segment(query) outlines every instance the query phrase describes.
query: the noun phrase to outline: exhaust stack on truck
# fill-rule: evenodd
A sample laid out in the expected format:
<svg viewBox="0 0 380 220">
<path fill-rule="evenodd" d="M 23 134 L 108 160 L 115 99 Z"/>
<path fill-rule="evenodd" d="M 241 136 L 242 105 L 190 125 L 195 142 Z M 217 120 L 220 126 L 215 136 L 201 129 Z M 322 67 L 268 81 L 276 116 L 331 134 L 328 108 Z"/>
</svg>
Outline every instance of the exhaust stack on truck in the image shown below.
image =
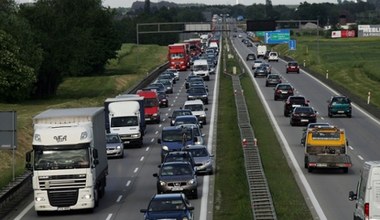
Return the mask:
<svg viewBox="0 0 380 220">
<path fill-rule="evenodd" d="M 94 108 L 49 109 L 39 114 L 33 118 L 34 131 L 33 138 L 33 150 L 26 154 L 26 167 L 33 172 L 32 182 L 34 193 L 34 206 L 38 215 L 45 211 L 61 211 L 83 209 L 88 209 L 93 210 L 97 205 L 100 198 L 104 195 L 106 183 L 106 177 L 108 174 L 108 164 L 106 150 L 104 110 L 101 106 Z"/>
</svg>

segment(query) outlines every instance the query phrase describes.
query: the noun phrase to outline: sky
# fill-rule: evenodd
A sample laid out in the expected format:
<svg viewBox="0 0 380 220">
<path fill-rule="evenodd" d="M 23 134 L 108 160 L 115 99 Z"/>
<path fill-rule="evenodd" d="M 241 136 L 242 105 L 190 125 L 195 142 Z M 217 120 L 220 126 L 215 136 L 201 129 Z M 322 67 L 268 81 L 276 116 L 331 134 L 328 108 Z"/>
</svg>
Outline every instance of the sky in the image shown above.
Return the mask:
<svg viewBox="0 0 380 220">
<path fill-rule="evenodd" d="M 266 0 L 166 0 L 166 1 L 180 4 L 189 3 L 201 3 L 211 5 L 235 5 L 236 1 L 240 4 L 246 5 L 259 4 L 265 4 Z M 292 5 L 296 5 L 303 2 L 314 3 L 321 3 L 326 2 L 333 3 L 337 3 L 337 0 L 272 0 L 272 5 L 278 5 L 280 4 L 285 5 L 289 4 Z M 111 8 L 124 7 L 131 7 L 132 3 L 137 0 L 103 0 L 103 5 L 106 6 L 110 6 Z M 28 2 L 32 2 L 35 0 L 16 0 L 16 2 L 21 3 Z M 156 3 L 162 0 L 150 0 L 151 2 Z M 145 1 L 143 0 L 138 0 L 141 1 Z"/>
</svg>

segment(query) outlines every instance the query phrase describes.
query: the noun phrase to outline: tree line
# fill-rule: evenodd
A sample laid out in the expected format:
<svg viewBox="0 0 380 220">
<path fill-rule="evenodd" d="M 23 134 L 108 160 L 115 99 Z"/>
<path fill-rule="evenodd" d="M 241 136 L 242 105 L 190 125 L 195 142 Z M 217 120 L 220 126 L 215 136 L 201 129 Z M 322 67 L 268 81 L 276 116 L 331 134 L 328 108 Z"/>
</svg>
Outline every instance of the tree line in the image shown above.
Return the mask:
<svg viewBox="0 0 380 220">
<path fill-rule="evenodd" d="M 379 14 L 374 5 L 361 1 L 356 3 L 344 1 L 337 4 L 326 3 L 316 4 L 302 3 L 295 7 L 280 5 L 273 6 L 269 0 L 266 4 L 253 4 L 249 6 L 239 5 L 208 5 L 182 5 L 178 7 L 168 7 L 154 8 L 149 4 L 141 10 L 132 10 L 124 8 L 115 9 L 103 7 L 101 0 L 39 0 L 31 4 L 16 4 L 14 0 L 0 0 L 0 101 L 5 102 L 14 102 L 30 99 L 54 97 L 58 87 L 65 77 L 74 76 L 88 76 L 104 74 L 105 65 L 109 59 L 116 57 L 116 52 L 120 47 L 122 43 L 137 43 L 136 29 L 137 23 L 177 22 L 205 22 L 210 21 L 212 14 L 228 14 L 233 17 L 241 15 L 248 19 L 256 20 L 271 19 L 278 20 L 295 19 L 319 19 L 321 25 L 336 24 L 340 15 L 344 14 L 359 23 L 375 24 L 380 22 Z M 167 34 L 146 34 L 139 36 L 139 43 L 146 43 L 164 45 L 179 41 L 178 34 L 173 33 Z"/>
</svg>

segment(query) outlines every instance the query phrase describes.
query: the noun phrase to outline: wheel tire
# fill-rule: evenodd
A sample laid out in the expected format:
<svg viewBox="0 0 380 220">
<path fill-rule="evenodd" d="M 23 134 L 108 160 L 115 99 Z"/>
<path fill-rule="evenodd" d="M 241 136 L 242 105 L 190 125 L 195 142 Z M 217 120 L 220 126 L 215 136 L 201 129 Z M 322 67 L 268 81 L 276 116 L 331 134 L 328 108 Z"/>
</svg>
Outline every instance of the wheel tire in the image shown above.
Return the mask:
<svg viewBox="0 0 380 220">
<path fill-rule="evenodd" d="M 198 191 L 197 188 L 193 194 L 192 195 L 193 200 L 194 199 L 198 199 Z"/>
<path fill-rule="evenodd" d="M 329 110 L 328 112 L 328 117 L 332 118 L 333 116 L 331 112 Z"/>
<path fill-rule="evenodd" d="M 313 169 L 315 168 L 309 167 L 307 168 L 309 173 L 313 172 Z"/>
<path fill-rule="evenodd" d="M 350 118 L 353 116 L 350 114 L 348 114 L 347 117 Z"/>
<path fill-rule="evenodd" d="M 40 216 L 45 216 L 46 214 L 46 212 L 44 211 L 36 211 L 37 215 Z"/>
<path fill-rule="evenodd" d="M 348 168 L 346 167 L 344 168 L 342 168 L 343 173 L 348 173 Z"/>
<path fill-rule="evenodd" d="M 265 85 L 267 88 L 269 86 L 267 82 Z"/>
</svg>

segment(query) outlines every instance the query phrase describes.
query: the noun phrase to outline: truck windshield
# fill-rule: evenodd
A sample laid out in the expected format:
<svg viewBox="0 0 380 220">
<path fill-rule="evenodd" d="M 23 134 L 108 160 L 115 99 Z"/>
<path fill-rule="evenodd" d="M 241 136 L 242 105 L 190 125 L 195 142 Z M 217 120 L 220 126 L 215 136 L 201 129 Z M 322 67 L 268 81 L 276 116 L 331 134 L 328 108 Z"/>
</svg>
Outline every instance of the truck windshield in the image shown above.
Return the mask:
<svg viewBox="0 0 380 220">
<path fill-rule="evenodd" d="M 144 101 L 144 106 L 147 107 L 157 107 L 159 104 L 158 100 L 156 99 L 158 98 L 145 98 Z"/>
<path fill-rule="evenodd" d="M 138 120 L 137 116 L 132 116 L 130 117 L 113 117 L 111 120 L 111 127 L 123 127 L 134 126 L 138 126 Z"/>
<path fill-rule="evenodd" d="M 163 131 L 162 134 L 162 140 L 165 142 L 182 142 L 184 138 L 185 137 L 186 137 L 186 141 L 188 141 L 192 139 L 191 135 L 191 131 L 188 129 L 184 131 L 178 130 L 173 130 Z"/>
<path fill-rule="evenodd" d="M 174 54 L 170 54 L 171 59 L 183 59 L 184 58 L 184 54 L 182 53 L 172 53 Z"/>
<path fill-rule="evenodd" d="M 89 168 L 90 166 L 89 159 L 89 155 L 88 148 L 80 149 L 68 149 L 67 146 L 64 146 L 64 149 L 55 150 L 57 149 L 51 150 L 39 149 L 35 151 L 34 164 L 34 170 L 50 170 L 62 169 L 85 168 Z"/>
<path fill-rule="evenodd" d="M 196 65 L 194 66 L 193 67 L 193 71 L 207 71 L 208 70 L 208 66 L 206 65 Z"/>
</svg>

